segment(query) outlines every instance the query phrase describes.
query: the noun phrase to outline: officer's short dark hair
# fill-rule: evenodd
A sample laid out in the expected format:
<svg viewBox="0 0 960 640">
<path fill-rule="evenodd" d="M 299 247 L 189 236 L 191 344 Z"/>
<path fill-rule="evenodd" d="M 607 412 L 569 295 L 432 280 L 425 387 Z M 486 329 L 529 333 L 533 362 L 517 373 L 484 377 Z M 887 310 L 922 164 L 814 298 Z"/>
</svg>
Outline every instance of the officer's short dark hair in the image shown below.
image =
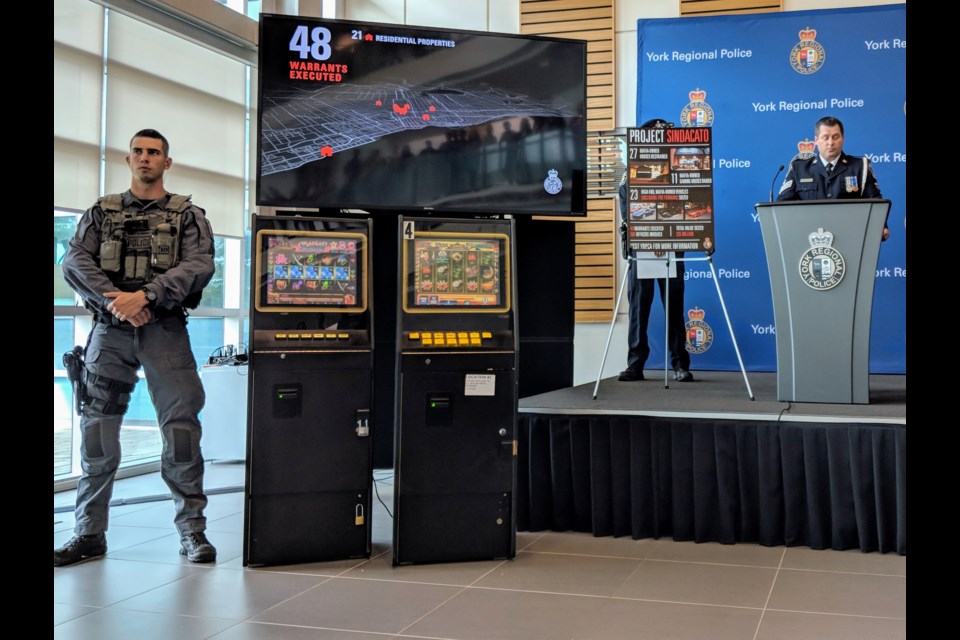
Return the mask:
<svg viewBox="0 0 960 640">
<path fill-rule="evenodd" d="M 169 156 L 169 142 L 161 133 L 153 129 L 143 129 L 134 134 L 130 141 L 130 146 L 132 147 L 133 140 L 137 137 L 146 137 L 161 140 L 164 155 Z"/>
<path fill-rule="evenodd" d="M 818 120 L 815 125 L 815 138 L 818 136 L 821 126 L 825 126 L 829 127 L 838 126 L 841 134 L 844 135 L 844 128 L 842 122 L 838 118 L 831 116 L 825 116 Z"/>
</svg>

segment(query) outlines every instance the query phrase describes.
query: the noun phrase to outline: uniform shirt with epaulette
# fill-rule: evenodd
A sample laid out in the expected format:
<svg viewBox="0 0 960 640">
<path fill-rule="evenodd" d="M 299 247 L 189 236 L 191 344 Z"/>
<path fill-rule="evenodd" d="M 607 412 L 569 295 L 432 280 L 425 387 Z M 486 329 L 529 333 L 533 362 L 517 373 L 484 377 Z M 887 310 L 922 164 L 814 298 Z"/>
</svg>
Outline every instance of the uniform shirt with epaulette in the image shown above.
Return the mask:
<svg viewBox="0 0 960 640">
<path fill-rule="evenodd" d="M 819 200 L 865 198 L 882 198 L 879 185 L 867 158 L 852 156 L 842 153 L 835 162 L 835 166 L 828 171 L 822 158 L 818 155 L 811 158 L 793 160 L 778 194 L 777 200 Z"/>
</svg>

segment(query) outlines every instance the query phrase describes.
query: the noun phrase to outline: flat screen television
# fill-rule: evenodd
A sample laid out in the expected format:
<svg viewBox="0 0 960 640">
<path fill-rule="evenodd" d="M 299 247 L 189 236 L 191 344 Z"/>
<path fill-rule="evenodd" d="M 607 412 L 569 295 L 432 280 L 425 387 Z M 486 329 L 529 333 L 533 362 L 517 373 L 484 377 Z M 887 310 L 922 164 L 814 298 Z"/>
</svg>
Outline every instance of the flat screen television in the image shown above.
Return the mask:
<svg viewBox="0 0 960 640">
<path fill-rule="evenodd" d="M 363 313 L 367 308 L 366 247 L 366 236 L 360 233 L 325 231 L 264 230 L 258 232 L 256 236 L 256 310 L 276 313 L 333 311 L 348 313 Z"/>
<path fill-rule="evenodd" d="M 510 310 L 510 249 L 509 238 L 506 234 L 462 232 L 429 232 L 421 231 L 412 239 L 404 241 L 402 255 L 404 301 L 403 308 L 408 313 L 504 313 Z"/>
<path fill-rule="evenodd" d="M 266 14 L 260 17 L 259 66 L 259 123 L 257 161 L 257 203 L 266 206 L 480 214 L 586 215 L 586 42 L 577 40 L 438 29 Z"/>
</svg>

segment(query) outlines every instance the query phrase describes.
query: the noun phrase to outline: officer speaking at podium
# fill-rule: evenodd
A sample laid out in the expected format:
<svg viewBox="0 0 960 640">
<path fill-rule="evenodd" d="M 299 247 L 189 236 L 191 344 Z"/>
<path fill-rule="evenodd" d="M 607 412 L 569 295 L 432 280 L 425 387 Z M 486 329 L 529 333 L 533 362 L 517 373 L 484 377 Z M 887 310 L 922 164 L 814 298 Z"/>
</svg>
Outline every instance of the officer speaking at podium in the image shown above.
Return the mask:
<svg viewBox="0 0 960 640">
<path fill-rule="evenodd" d="M 820 200 L 866 198 L 882 199 L 879 186 L 868 158 L 848 155 L 843 152 L 844 128 L 840 120 L 831 116 L 824 116 L 815 123 L 815 138 L 818 154 L 810 158 L 793 158 L 777 196 L 777 201 L 798 200 Z M 886 240 L 890 233 L 885 224 L 881 240 Z"/>
<path fill-rule="evenodd" d="M 171 491 L 175 509 L 174 521 L 180 536 L 180 553 L 193 562 L 213 562 L 217 552 L 205 537 L 207 498 L 203 491 L 204 462 L 200 450 L 201 427 L 198 416 L 205 399 L 187 332 L 185 308 L 195 308 L 214 273 L 213 232 L 203 210 L 190 202 L 190 196 L 171 194 L 164 189 L 164 173 L 172 166 L 168 141 L 156 130 L 146 129 L 134 134 L 126 160 L 132 175 L 129 191 L 103 197 L 82 215 L 63 262 L 64 277 L 94 316 L 95 322 L 84 352 L 78 348 L 64 356 L 81 412 L 81 455 L 82 475 L 77 488 L 75 536 L 54 552 L 54 566 L 64 566 L 105 555 L 109 505 L 120 458 L 120 428 L 142 365 L 162 437 L 161 476 Z"/>
</svg>

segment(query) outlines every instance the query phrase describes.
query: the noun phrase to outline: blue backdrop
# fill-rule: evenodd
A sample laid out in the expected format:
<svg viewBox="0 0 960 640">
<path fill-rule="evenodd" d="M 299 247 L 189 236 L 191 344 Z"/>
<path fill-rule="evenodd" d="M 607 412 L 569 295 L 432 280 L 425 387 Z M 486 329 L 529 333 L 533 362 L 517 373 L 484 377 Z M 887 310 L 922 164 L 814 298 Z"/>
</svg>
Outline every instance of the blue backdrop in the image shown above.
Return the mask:
<svg viewBox="0 0 960 640">
<path fill-rule="evenodd" d="M 871 335 L 871 373 L 905 373 L 906 266 L 905 261 L 906 165 L 906 10 L 903 4 L 877 7 L 699 18 L 638 20 L 637 125 L 657 117 L 682 126 L 712 126 L 713 134 L 716 251 L 713 256 L 723 294 L 745 365 L 753 371 L 776 371 L 776 352 L 772 300 L 761 233 L 753 205 L 769 200 L 772 185 L 775 198 L 786 170 L 772 183 L 778 167 L 787 164 L 799 152 L 812 152 L 814 122 L 824 115 L 834 115 L 845 124 L 845 153 L 870 157 L 884 198 L 892 200 L 889 219 L 890 239 L 882 245 L 877 274 Z M 703 311 L 703 318 L 688 326 L 712 328 L 712 343 L 699 345 L 691 360 L 693 369 L 736 370 L 739 366 L 708 263 L 687 261 L 685 308 Z M 649 335 L 654 355 L 663 352 L 662 309 L 654 304 Z M 824 341 L 830 341 L 829 327 L 824 329 Z M 687 258 L 704 257 L 687 252 Z"/>
</svg>

